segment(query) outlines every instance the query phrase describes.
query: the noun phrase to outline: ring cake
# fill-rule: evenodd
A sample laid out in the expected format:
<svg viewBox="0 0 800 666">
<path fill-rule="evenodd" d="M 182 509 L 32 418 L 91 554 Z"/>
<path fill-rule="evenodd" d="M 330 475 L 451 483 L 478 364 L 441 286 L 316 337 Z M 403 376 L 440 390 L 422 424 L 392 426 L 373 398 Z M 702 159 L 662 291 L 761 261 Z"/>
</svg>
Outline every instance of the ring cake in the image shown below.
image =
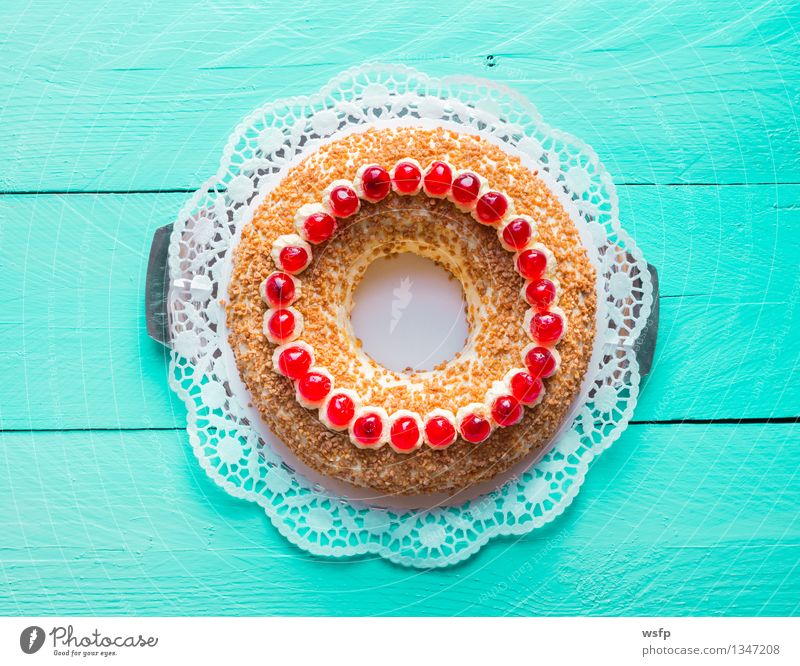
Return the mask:
<svg viewBox="0 0 800 666">
<path fill-rule="evenodd" d="M 453 491 L 498 475 L 526 455 L 544 452 L 580 391 L 594 343 L 596 298 L 594 270 L 575 227 L 564 207 L 536 173 L 483 138 L 442 129 L 374 128 L 326 144 L 290 170 L 260 204 L 235 250 L 227 313 L 230 341 L 241 376 L 265 422 L 299 459 L 320 473 L 389 494 L 413 494 Z M 396 372 L 383 367 L 363 352 L 350 324 L 354 290 L 370 264 L 376 259 L 409 251 L 436 261 L 463 284 L 470 335 L 462 352 L 431 370 Z"/>
</svg>

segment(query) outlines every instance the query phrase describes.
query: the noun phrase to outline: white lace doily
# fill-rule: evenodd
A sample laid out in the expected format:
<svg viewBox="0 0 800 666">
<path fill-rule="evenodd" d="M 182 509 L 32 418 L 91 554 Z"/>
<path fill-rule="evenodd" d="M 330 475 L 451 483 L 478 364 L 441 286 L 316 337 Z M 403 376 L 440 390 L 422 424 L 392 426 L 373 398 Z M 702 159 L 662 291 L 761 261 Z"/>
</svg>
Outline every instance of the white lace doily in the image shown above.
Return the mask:
<svg viewBox="0 0 800 666">
<path fill-rule="evenodd" d="M 188 407 L 188 435 L 199 462 L 211 478 L 232 495 L 259 503 L 284 537 L 315 555 L 341 556 L 375 553 L 401 564 L 422 567 L 445 566 L 467 558 L 494 536 L 525 533 L 549 522 L 565 510 L 579 490 L 591 460 L 617 439 L 631 418 L 641 380 L 634 348 L 652 307 L 652 287 L 646 263 L 634 242 L 619 226 L 617 196 L 611 178 L 588 145 L 545 124 L 529 101 L 503 86 L 470 77 L 433 78 L 409 68 L 372 65 L 350 70 L 335 78 L 317 94 L 271 102 L 249 116 L 236 129 L 225 147 L 219 171 L 184 205 L 174 226 L 169 253 L 170 290 L 168 301 L 172 347 L 170 383 Z M 582 398 L 549 452 L 541 460 L 498 481 L 490 491 L 458 504 L 403 508 L 372 505 L 359 494 L 300 472 L 286 449 L 270 435 L 248 405 L 227 340 L 224 310 L 219 302 L 226 294 L 231 251 L 258 201 L 277 184 L 286 171 L 325 142 L 349 132 L 389 124 L 448 126 L 483 136 L 538 169 L 577 224 L 599 270 L 600 309 L 596 347 Z"/>
</svg>

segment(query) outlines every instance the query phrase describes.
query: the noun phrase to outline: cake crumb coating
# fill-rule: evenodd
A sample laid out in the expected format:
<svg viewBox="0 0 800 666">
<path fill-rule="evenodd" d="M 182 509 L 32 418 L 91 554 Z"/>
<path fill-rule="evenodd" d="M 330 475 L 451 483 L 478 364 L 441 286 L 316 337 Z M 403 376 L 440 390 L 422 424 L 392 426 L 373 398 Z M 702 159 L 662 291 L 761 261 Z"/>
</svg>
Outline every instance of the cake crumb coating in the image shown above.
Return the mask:
<svg viewBox="0 0 800 666">
<path fill-rule="evenodd" d="M 323 474 L 387 494 L 413 494 L 454 491 L 500 474 L 529 453 L 541 452 L 561 424 L 580 389 L 592 352 L 596 307 L 595 272 L 572 220 L 542 180 L 514 157 L 481 138 L 442 129 L 396 128 L 369 130 L 328 143 L 292 169 L 265 199 L 244 229 L 235 253 L 226 311 L 231 344 L 240 373 L 253 402 L 272 431 L 306 464 Z M 538 225 L 538 239 L 553 251 L 557 261 L 556 276 L 560 285 L 559 303 L 570 325 L 558 348 L 563 363 L 554 377 L 545 380 L 546 396 L 517 426 L 497 429 L 486 441 L 473 445 L 461 439 L 444 451 L 423 447 L 408 455 L 398 454 L 388 446 L 374 451 L 353 447 L 346 432 L 333 432 L 319 421 L 317 410 L 307 410 L 295 401 L 291 381 L 272 371 L 272 349 L 261 330 L 265 305 L 258 294 L 261 281 L 275 268 L 269 255 L 273 239 L 293 231 L 294 214 L 301 205 L 320 201 L 326 185 L 336 178 L 353 178 L 360 164 L 375 163 L 391 168 L 399 159 L 413 157 L 424 165 L 439 159 L 486 176 L 493 188 L 506 192 L 513 200 L 516 212 L 531 215 Z M 514 269 L 513 254 L 502 248 L 494 227 L 481 226 L 447 200 L 392 194 L 378 204 L 365 203 L 354 217 L 339 221 L 340 229 L 331 241 L 314 247 L 313 262 L 303 274 L 303 299 L 295 305 L 306 319 L 302 340 L 313 346 L 317 363 L 331 371 L 337 387 L 357 389 L 366 404 L 382 405 L 390 414 L 398 409 L 411 409 L 423 416 L 436 407 L 455 411 L 466 403 L 482 401 L 486 391 L 512 367 L 523 367 L 521 350 L 531 341 L 521 325 L 528 306 L 519 295 L 524 282 Z M 460 280 L 464 288 L 470 332 L 466 347 L 454 358 L 429 371 L 399 373 L 386 369 L 361 351 L 349 321 L 355 288 L 372 260 L 411 250 L 436 261 Z"/>
</svg>

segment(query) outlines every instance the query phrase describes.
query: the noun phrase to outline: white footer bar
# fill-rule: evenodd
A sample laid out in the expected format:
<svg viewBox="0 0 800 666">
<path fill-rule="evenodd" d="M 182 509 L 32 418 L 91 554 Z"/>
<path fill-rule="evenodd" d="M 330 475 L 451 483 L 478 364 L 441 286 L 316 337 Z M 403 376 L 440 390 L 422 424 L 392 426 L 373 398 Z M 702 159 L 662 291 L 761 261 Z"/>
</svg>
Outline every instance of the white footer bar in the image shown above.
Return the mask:
<svg viewBox="0 0 800 666">
<path fill-rule="evenodd" d="M 322 666 L 382 666 L 386 664 L 452 665 L 595 664 L 697 663 L 800 664 L 800 618 L 148 618 L 144 617 L 76 618 L 0 618 L 0 664 L 92 663 L 131 664 L 153 666 L 161 664 L 206 663 L 230 664 L 254 659 L 267 664 L 318 664 Z"/>
</svg>

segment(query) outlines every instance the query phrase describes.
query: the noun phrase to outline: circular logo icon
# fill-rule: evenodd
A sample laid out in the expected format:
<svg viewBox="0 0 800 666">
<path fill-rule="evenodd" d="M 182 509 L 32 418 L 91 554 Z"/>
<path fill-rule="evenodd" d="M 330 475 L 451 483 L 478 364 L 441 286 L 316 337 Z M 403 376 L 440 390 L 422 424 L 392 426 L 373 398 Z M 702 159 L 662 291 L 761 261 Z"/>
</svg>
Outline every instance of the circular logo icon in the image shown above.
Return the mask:
<svg viewBox="0 0 800 666">
<path fill-rule="evenodd" d="M 20 635 L 20 646 L 23 652 L 27 654 L 31 654 L 35 653 L 43 646 L 45 638 L 45 633 L 42 628 L 34 625 L 23 630 Z"/>
</svg>

